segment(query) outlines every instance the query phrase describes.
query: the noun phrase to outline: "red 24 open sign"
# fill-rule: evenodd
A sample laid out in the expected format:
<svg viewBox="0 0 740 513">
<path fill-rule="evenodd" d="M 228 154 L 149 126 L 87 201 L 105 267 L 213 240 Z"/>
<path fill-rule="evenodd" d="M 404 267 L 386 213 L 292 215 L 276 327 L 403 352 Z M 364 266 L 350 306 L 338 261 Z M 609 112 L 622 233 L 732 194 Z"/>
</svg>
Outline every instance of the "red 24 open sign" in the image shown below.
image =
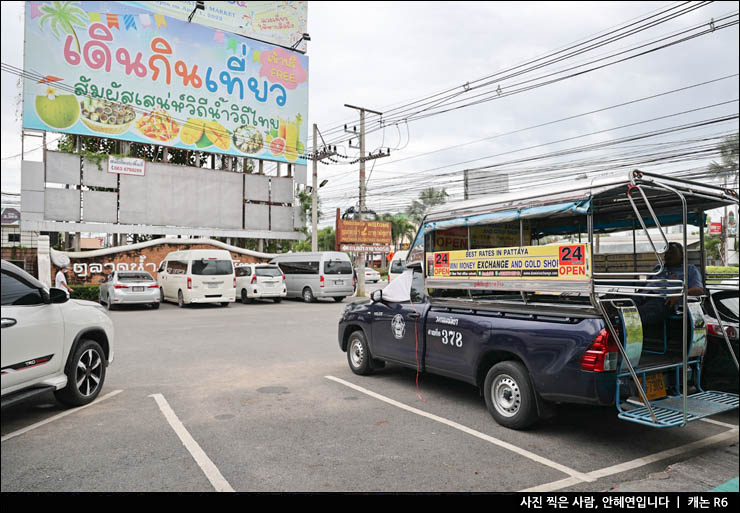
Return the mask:
<svg viewBox="0 0 740 513">
<path fill-rule="evenodd" d="M 573 245 L 571 246 L 563 246 L 559 248 L 559 265 L 585 265 L 585 245 Z"/>
</svg>

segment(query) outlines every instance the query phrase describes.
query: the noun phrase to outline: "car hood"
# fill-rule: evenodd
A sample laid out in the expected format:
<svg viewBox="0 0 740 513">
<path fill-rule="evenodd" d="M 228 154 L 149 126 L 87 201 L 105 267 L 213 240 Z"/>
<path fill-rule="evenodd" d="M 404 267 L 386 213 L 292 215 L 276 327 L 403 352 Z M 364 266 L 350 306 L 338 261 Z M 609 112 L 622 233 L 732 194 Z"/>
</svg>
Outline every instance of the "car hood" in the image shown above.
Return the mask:
<svg viewBox="0 0 740 513">
<path fill-rule="evenodd" d="M 104 312 L 106 311 L 104 307 L 98 303 L 93 301 L 77 299 L 72 299 L 69 301 L 79 306 L 86 307 L 92 307 L 100 310 Z"/>
</svg>

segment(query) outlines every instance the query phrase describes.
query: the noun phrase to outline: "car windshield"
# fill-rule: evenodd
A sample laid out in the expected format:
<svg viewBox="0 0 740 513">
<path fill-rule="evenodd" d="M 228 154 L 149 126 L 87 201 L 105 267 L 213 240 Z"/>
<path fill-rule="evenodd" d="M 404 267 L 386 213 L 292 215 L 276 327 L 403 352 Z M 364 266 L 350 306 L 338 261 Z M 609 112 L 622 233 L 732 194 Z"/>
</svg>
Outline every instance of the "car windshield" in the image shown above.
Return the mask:
<svg viewBox="0 0 740 513">
<path fill-rule="evenodd" d="M 352 267 L 350 261 L 337 260 L 332 261 L 324 261 L 324 270 L 325 274 L 352 274 Z"/>
<path fill-rule="evenodd" d="M 147 273 L 128 273 L 124 274 L 122 273 L 118 275 L 118 280 L 122 282 L 145 281 L 154 281 L 151 275 Z"/>
<path fill-rule="evenodd" d="M 229 275 L 234 272 L 233 263 L 229 260 L 220 260 L 202 259 L 192 261 L 192 275 Z"/>
<path fill-rule="evenodd" d="M 260 277 L 278 277 L 282 276 L 282 271 L 277 267 L 269 266 L 271 267 L 256 267 L 256 275 Z"/>
</svg>

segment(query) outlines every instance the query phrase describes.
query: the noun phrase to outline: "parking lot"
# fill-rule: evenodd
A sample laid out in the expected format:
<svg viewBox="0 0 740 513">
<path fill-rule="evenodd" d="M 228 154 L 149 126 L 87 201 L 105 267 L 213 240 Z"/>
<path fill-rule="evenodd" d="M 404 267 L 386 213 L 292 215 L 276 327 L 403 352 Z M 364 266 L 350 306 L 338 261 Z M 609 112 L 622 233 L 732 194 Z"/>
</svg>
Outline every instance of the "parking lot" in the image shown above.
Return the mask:
<svg viewBox="0 0 740 513">
<path fill-rule="evenodd" d="M 166 303 L 158 310 L 130 307 L 111 312 L 116 328 L 116 356 L 98 401 L 80 409 L 64 410 L 50 394 L 7 410 L 2 413 L 2 491 L 310 491 L 392 492 L 399 491 L 603 491 L 663 469 L 668 465 L 718 447 L 738 446 L 738 410 L 678 429 L 660 430 L 618 420 L 615 408 L 561 406 L 556 417 L 528 431 L 510 431 L 493 422 L 476 387 L 433 375 L 417 377 L 415 371 L 390 364 L 370 377 L 354 376 L 337 344 L 337 321 L 348 300 L 340 304 L 328 300 L 310 304 L 289 300 L 279 303 L 232 304 L 229 308 L 205 305 L 181 309 Z M 737 456 L 733 465 L 724 481 L 736 476 Z"/>
</svg>

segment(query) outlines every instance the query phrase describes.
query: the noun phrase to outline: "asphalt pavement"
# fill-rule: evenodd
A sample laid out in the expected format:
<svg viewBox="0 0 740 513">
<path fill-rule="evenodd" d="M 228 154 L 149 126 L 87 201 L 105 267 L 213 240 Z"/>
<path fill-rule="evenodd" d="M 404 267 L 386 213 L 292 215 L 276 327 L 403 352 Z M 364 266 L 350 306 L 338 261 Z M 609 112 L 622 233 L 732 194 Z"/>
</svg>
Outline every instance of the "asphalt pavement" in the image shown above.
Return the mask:
<svg viewBox="0 0 740 513">
<path fill-rule="evenodd" d="M 181 309 L 166 303 L 158 311 L 132 306 L 111 313 L 116 329 L 116 356 L 98 402 L 79 410 L 64 410 L 50 394 L 2 412 L 2 491 L 213 491 L 220 486 L 242 492 L 391 492 L 650 491 L 706 491 L 726 484 L 738 475 L 738 410 L 674 429 L 660 430 L 618 420 L 615 408 L 559 407 L 557 416 L 527 431 L 511 431 L 493 422 L 478 389 L 467 384 L 390 364 L 367 378 L 352 374 L 337 341 L 337 322 L 349 299 L 340 304 L 329 301 L 308 304 L 291 300 L 224 307 L 204 305 Z"/>
</svg>

